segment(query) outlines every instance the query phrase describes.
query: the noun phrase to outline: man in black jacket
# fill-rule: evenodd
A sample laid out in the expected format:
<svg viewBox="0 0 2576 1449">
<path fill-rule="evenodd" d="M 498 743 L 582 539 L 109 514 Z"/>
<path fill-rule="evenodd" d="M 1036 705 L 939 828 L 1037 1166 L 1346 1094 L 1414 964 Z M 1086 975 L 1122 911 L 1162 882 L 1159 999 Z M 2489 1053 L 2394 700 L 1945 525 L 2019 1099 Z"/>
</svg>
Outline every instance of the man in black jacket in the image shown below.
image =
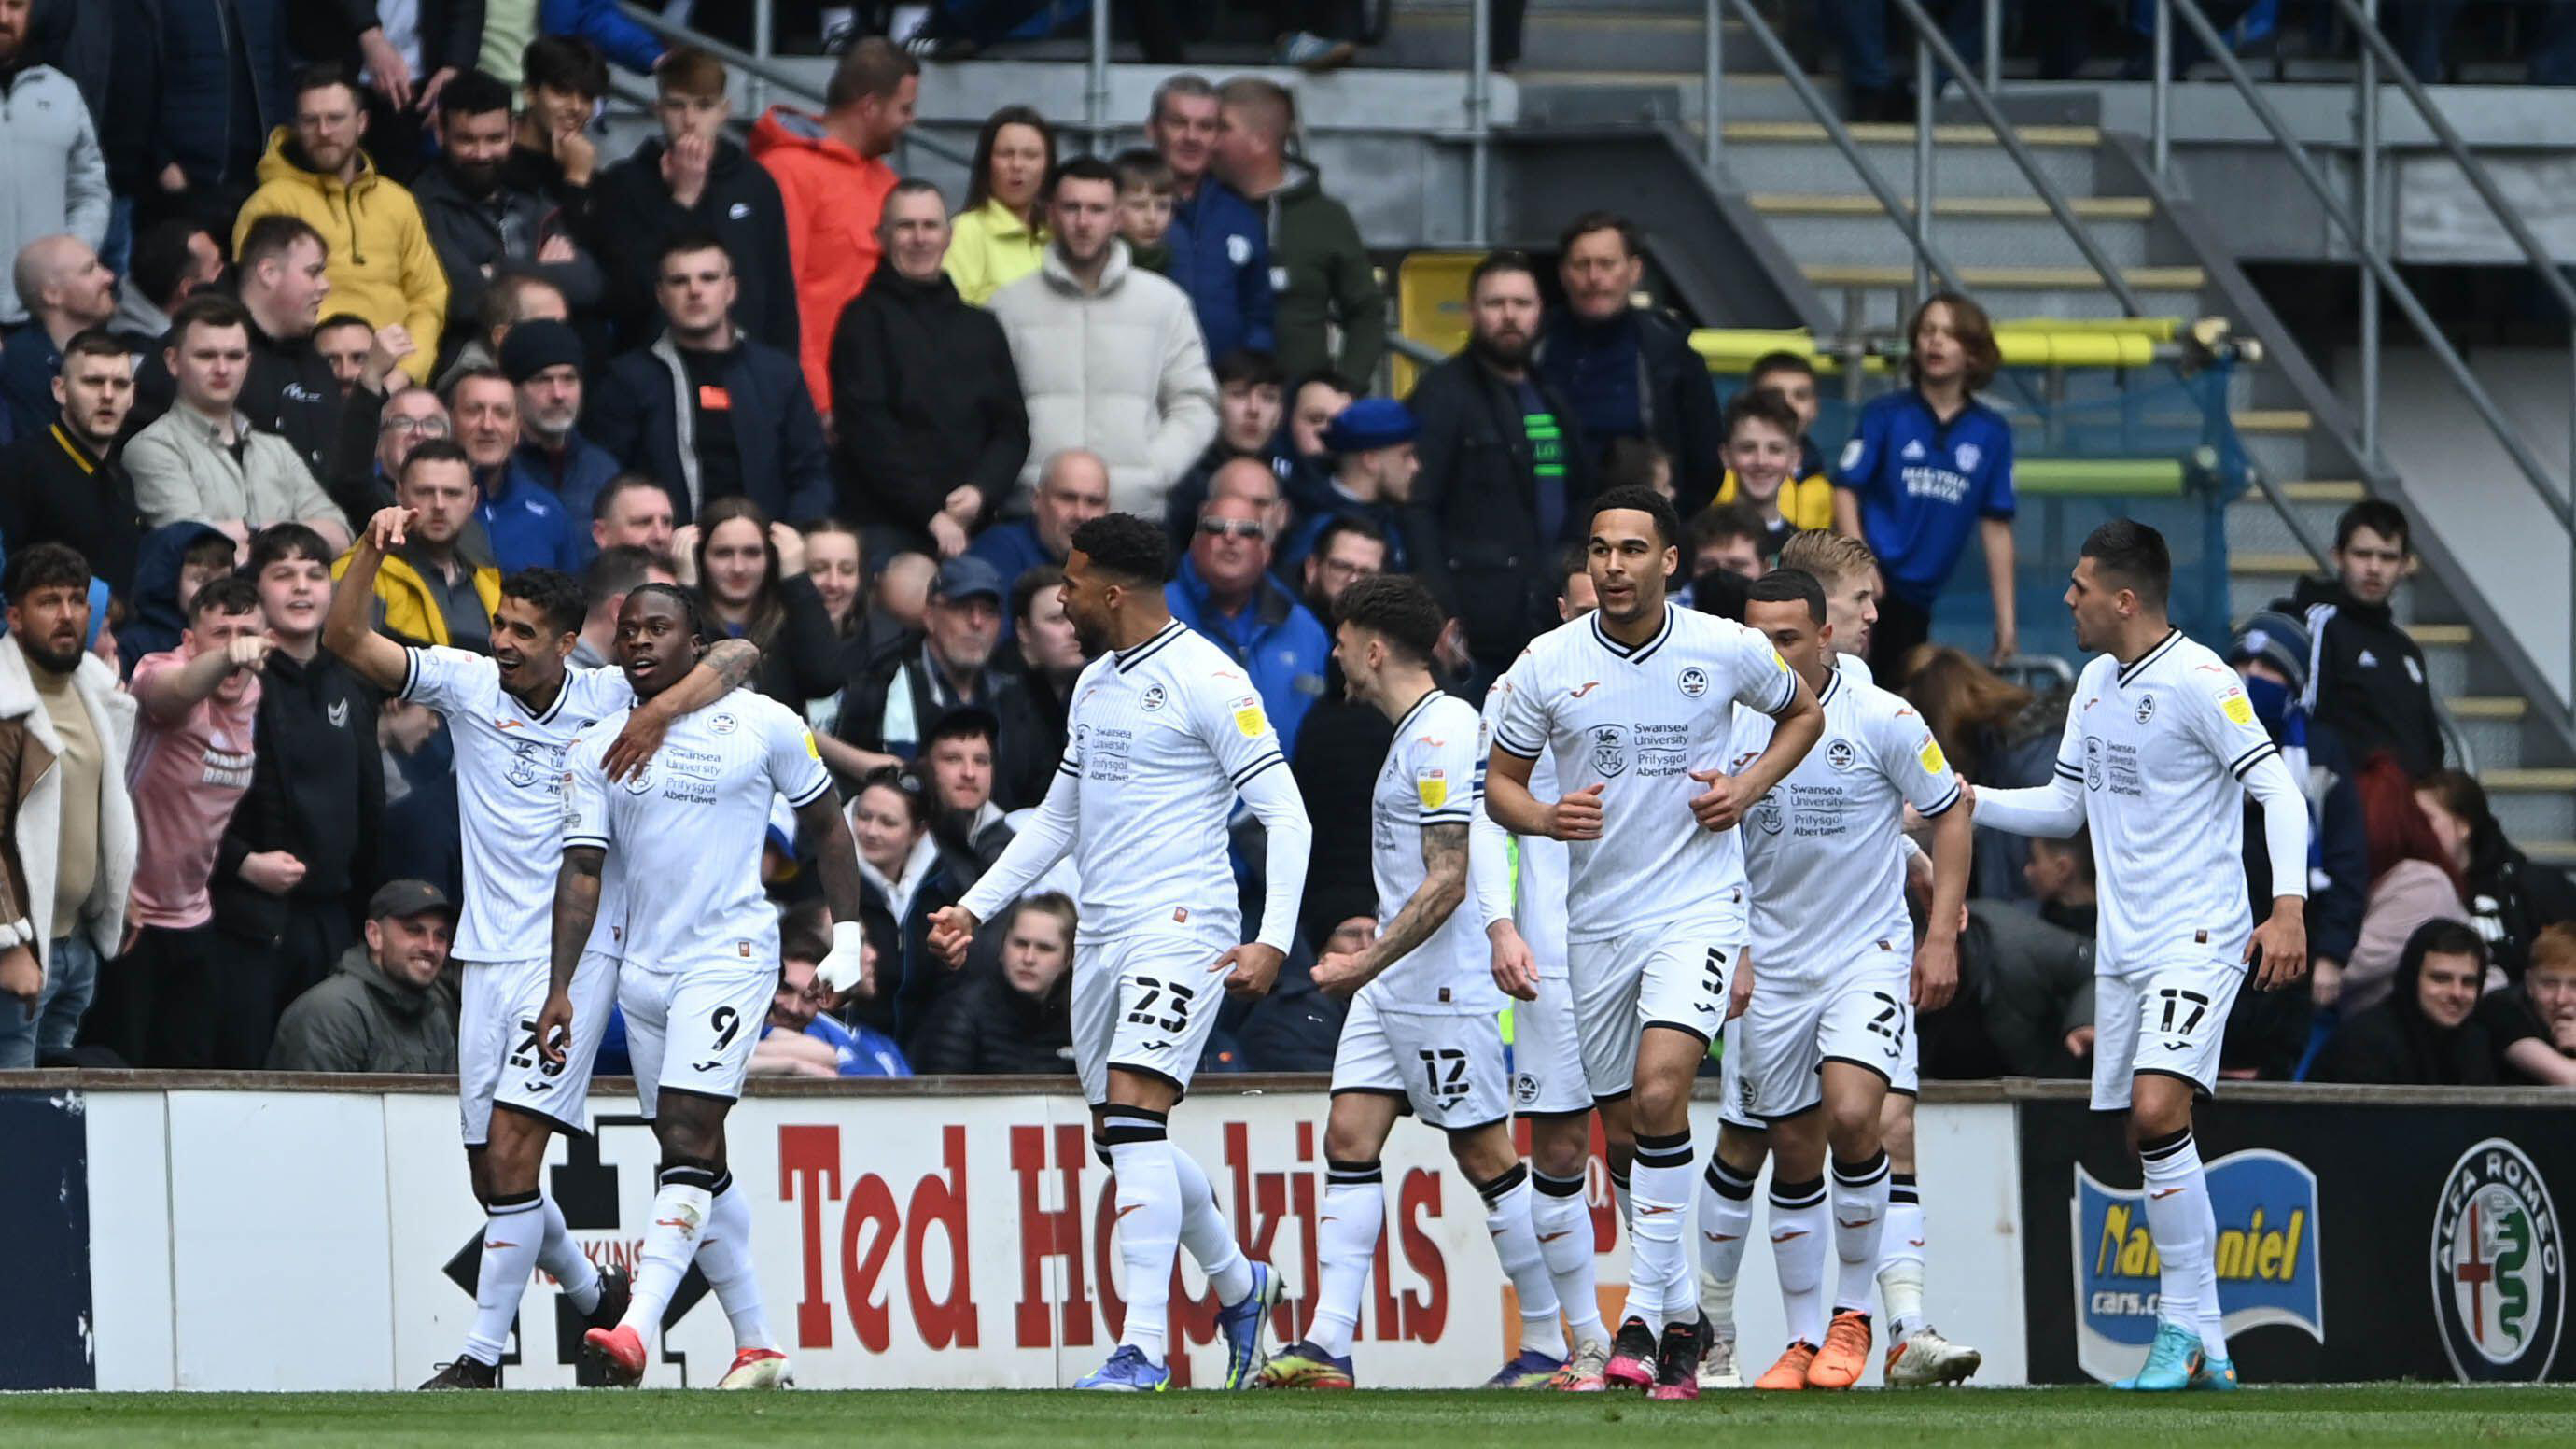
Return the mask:
<svg viewBox="0 0 2576 1449">
<path fill-rule="evenodd" d="M 1533 370 L 1531 360 L 1541 312 L 1536 266 L 1525 254 L 1509 250 L 1490 253 L 1470 275 L 1470 338 L 1466 350 L 1427 371 L 1407 401 L 1421 428 L 1416 447 L 1420 470 L 1406 516 L 1415 569 L 1466 630 L 1466 651 L 1487 680 L 1508 666 L 1532 636 L 1555 625 L 1553 561 L 1558 545 L 1579 536 L 1587 520 L 1594 475 L 1584 435 L 1567 399 Z"/>
<path fill-rule="evenodd" d="M 828 515 L 834 505 L 828 453 L 797 357 L 743 335 L 731 318 L 737 294 L 735 267 L 723 244 L 709 233 L 682 233 L 664 245 L 657 291 L 667 330 L 651 347 L 617 357 L 589 391 L 582 431 L 627 469 L 652 476 L 671 492 L 675 522 L 687 525 L 705 504 L 730 495 L 748 496 L 775 522 L 801 523 Z"/>
<path fill-rule="evenodd" d="M 503 270 L 540 276 L 552 284 L 576 313 L 601 307 L 606 291 L 602 269 L 573 237 L 577 212 L 543 190 L 541 171 L 561 169 L 544 153 L 531 153 L 516 141 L 510 87 L 478 69 L 461 74 L 441 91 L 438 104 L 443 145 L 438 159 L 412 187 L 429 239 L 448 281 L 448 337 L 462 339 L 475 335 L 486 289 Z"/>
<path fill-rule="evenodd" d="M 683 45 L 668 52 L 655 72 L 662 138 L 645 140 L 631 156 L 605 170 L 595 186 L 590 244 L 607 274 L 609 314 L 623 345 L 647 344 L 663 323 L 655 302 L 656 267 L 664 244 L 681 232 L 704 231 L 718 236 L 738 262 L 740 288 L 734 319 L 748 336 L 797 356 L 801 337 L 782 199 L 769 173 L 723 132 L 731 114 L 725 65 L 703 50 Z"/>
<path fill-rule="evenodd" d="M 118 456 L 120 431 L 133 402 L 132 359 L 122 342 L 100 329 L 87 329 L 68 339 L 54 390 L 59 402 L 53 426 L 21 438 L 0 459 L 0 542 L 13 552 L 44 542 L 64 544 L 78 551 L 116 596 L 130 603 L 136 562 L 145 527 L 132 484 Z"/>
<path fill-rule="evenodd" d="M 1618 438 L 1650 441 L 1671 460 L 1677 511 L 1687 520 L 1715 497 L 1723 475 L 1721 416 L 1705 363 L 1691 347 L 1685 331 L 1660 315 L 1631 305 L 1644 271 L 1640 237 L 1633 223 L 1612 212 L 1589 212 L 1575 219 L 1561 236 L 1559 275 L 1569 305 L 1549 318 L 1536 351 L 1536 370 L 1572 404 L 1596 464 Z"/>
<path fill-rule="evenodd" d="M 991 312 L 964 303 L 941 265 L 951 237 L 944 199 L 927 181 L 897 183 L 883 206 L 879 229 L 884 255 L 868 285 L 841 312 L 830 355 L 842 515 L 866 531 L 872 551 L 914 547 L 946 558 L 962 553 L 979 520 L 1012 493 L 1030 445 L 1027 415 L 1007 339 Z"/>
<path fill-rule="evenodd" d="M 340 957 L 357 941 L 358 910 L 376 883 L 375 851 L 384 812 L 384 769 L 377 739 L 377 697 L 343 663 L 318 647 L 331 592 L 331 553 L 317 533 L 292 522 L 262 530 L 252 541 L 246 572 L 256 582 L 272 649 L 263 671 L 256 726 L 260 747 L 252 779 L 221 839 L 211 882 L 216 927 L 244 948 L 245 969 L 263 970 L 273 997 L 271 1024 L 300 995 L 328 978 Z"/>
<path fill-rule="evenodd" d="M 911 762 L 927 739 L 933 726 L 952 711 L 969 706 L 998 711 L 997 700 L 1009 687 L 1008 677 L 993 664 L 1003 601 L 1003 585 L 989 565 L 970 557 L 958 557 L 941 565 L 932 587 L 921 631 L 904 633 L 870 658 L 845 690 L 835 732 L 839 738 L 869 756 L 868 768 Z"/>
<path fill-rule="evenodd" d="M 2274 607 L 2303 615 L 2315 642 L 2315 664 L 2304 700 L 2311 717 L 2332 727 L 2341 736 L 2358 768 L 2377 750 L 2390 750 L 2409 777 L 2420 779 L 2445 764 L 2445 746 L 2420 647 L 2394 617 L 2391 601 L 2404 576 L 2412 548 L 2405 514 L 2386 500 L 2368 499 L 2349 507 L 2338 521 L 2334 554 L 2338 579 L 2302 578 L 2291 597 Z"/>
</svg>

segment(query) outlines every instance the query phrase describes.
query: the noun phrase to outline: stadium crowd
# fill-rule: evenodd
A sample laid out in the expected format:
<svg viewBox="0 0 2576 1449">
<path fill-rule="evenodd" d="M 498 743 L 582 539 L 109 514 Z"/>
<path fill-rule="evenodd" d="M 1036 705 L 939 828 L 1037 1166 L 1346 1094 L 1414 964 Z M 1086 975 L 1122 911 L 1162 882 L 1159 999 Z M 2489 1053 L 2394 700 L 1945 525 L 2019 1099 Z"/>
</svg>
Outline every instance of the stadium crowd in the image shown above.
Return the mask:
<svg viewBox="0 0 2576 1449">
<path fill-rule="evenodd" d="M 1318 832 L 1298 951 L 1269 997 L 1227 1007 L 1206 1070 L 1326 1070 L 1345 1007 L 1308 969 L 1374 930 L 1367 801 L 1392 726 L 1343 694 L 1327 628 L 1344 589 L 1383 571 L 1421 576 L 1453 617 L 1438 666 L 1468 700 L 1581 601 L 1586 500 L 1623 482 L 1661 488 L 1685 516 L 1690 606 L 1728 614 L 1801 530 L 1858 534 L 1877 554 L 1866 658 L 1980 786 L 2045 782 L 2066 704 L 1995 672 L 2014 653 L 2012 429 L 1978 398 L 1999 360 L 1983 311 L 1955 295 L 1927 301 L 1911 325 L 1907 385 L 1870 403 L 1830 467 L 1814 439 L 1816 376 L 1794 355 L 1765 359 L 1724 405 L 1680 327 L 1638 305 L 1642 238 L 1608 212 L 1571 220 L 1554 267 L 1496 252 L 1473 275 L 1470 343 L 1396 399 L 1384 393 L 1386 298 L 1352 217 L 1297 154 L 1294 98 L 1269 79 L 1172 76 L 1155 94 L 1140 150 L 1069 156 L 1047 117 L 1015 105 L 983 126 L 963 198 L 888 166 L 922 84 L 918 60 L 881 38 L 845 50 L 819 115 L 776 105 L 734 140 L 725 66 L 706 53 L 594 30 L 593 6 L 420 3 L 393 25 L 366 4 L 192 0 L 100 5 L 0 0 L 0 247 L 15 262 L 0 284 L 0 534 L 9 617 L 0 666 L 0 1064 L 453 1071 L 452 927 L 461 869 L 452 743 L 436 713 L 373 689 L 323 646 L 323 619 L 355 534 L 385 505 L 414 511 L 409 536 L 374 576 L 376 626 L 401 641 L 491 652 L 502 577 L 533 568 L 569 574 L 587 607 L 571 661 L 607 665 L 620 601 L 648 580 L 694 589 L 711 628 L 759 647 L 754 687 L 804 713 L 841 788 L 868 889 L 871 979 L 845 1001 L 814 982 L 827 942 L 815 872 L 780 810 L 765 871 L 785 920 L 785 965 L 754 1070 L 809 1075 L 1068 1071 L 1072 882 L 1045 880 L 953 971 L 928 948 L 929 919 L 988 870 L 1054 771 L 1081 652 L 1055 587 L 1074 527 L 1109 510 L 1166 520 L 1177 552 L 1170 611 L 1240 663 L 1275 724 Z M 2344 516 L 2330 577 L 2244 622 L 2225 651 L 2310 796 L 2313 990 L 2242 999 L 2227 1038 L 2230 1076 L 2413 1082 L 2576 1081 L 2576 887 L 2505 839 L 2475 778 L 2450 768 L 2423 659 L 2390 608 L 2411 558 L 2406 517 L 2371 501 Z M 2091 1043 L 2093 879 L 2087 848 L 1981 833 L 1956 1004 L 1921 1021 L 1926 1076 L 2081 1075 Z M 1990 654 L 1932 642 L 1934 601 L 1974 536 L 1987 562 L 1998 625 Z M 661 133 L 615 158 L 593 136 L 611 62 L 651 68 Z M 1937 489 L 1905 485 L 1930 439 L 1956 462 Z M 1247 820 L 1234 854 L 1248 900 L 1262 854 Z"/>
</svg>

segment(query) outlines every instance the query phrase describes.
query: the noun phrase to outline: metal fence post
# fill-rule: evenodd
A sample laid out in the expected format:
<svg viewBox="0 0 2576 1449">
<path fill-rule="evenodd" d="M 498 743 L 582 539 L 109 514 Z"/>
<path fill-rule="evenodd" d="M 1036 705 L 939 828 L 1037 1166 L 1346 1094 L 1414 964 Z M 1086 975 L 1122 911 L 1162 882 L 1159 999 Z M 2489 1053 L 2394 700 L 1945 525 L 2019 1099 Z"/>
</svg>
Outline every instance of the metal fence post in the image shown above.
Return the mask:
<svg viewBox="0 0 2576 1449">
<path fill-rule="evenodd" d="M 1723 147 L 1722 127 L 1723 107 L 1723 0 L 1708 0 L 1705 6 L 1704 79 L 1702 100 L 1703 154 L 1706 167 L 1714 173 L 1720 161 Z"/>
<path fill-rule="evenodd" d="M 2170 145 L 2170 73 L 2172 66 L 2172 19 L 2169 0 L 2155 0 L 2152 29 L 2151 136 L 2151 161 L 2153 170 L 2160 180 L 2169 181 Z"/>
<path fill-rule="evenodd" d="M 774 0 L 755 0 L 751 45 L 753 57 L 766 65 L 774 55 Z M 757 72 L 746 76 L 746 100 L 751 117 L 757 119 L 768 110 L 770 85 Z"/>
<path fill-rule="evenodd" d="M 1471 54 L 1468 72 L 1466 104 L 1470 144 L 1470 168 L 1467 225 L 1469 244 L 1481 247 L 1489 242 L 1490 200 L 1488 193 L 1490 160 L 1491 0 L 1473 0 L 1471 11 Z"/>
<path fill-rule="evenodd" d="M 1085 90 L 1085 118 L 1090 147 L 1095 155 L 1109 152 L 1109 136 L 1114 124 L 1109 117 L 1109 69 L 1111 45 L 1111 0 L 1092 0 L 1090 19 L 1090 41 Z"/>
<path fill-rule="evenodd" d="M 1983 0 L 1982 60 L 1983 84 L 1989 94 L 1999 94 L 2002 82 L 2001 69 L 2002 60 L 2001 33 L 2003 17 L 2001 0 Z"/>
<path fill-rule="evenodd" d="M 1929 43 L 1918 34 L 1916 41 L 1915 234 L 1915 290 L 1918 297 L 1931 295 L 1932 289 L 1924 248 L 1931 234 L 1934 199 L 1934 130 L 1936 75 Z M 1897 325 L 1904 325 L 1901 314 Z"/>
<path fill-rule="evenodd" d="M 2375 465 L 2381 461 L 2379 441 L 2382 347 L 2380 293 L 2372 261 L 2385 249 L 2381 233 L 2379 172 L 2381 161 L 2381 88 L 2376 54 L 2362 45 L 2357 69 L 2356 120 L 2359 131 L 2357 194 L 2362 249 L 2366 254 L 2358 266 L 2361 388 L 2359 418 L 2362 449 Z M 2365 12 L 2375 22 L 2376 0 L 2364 0 Z"/>
</svg>

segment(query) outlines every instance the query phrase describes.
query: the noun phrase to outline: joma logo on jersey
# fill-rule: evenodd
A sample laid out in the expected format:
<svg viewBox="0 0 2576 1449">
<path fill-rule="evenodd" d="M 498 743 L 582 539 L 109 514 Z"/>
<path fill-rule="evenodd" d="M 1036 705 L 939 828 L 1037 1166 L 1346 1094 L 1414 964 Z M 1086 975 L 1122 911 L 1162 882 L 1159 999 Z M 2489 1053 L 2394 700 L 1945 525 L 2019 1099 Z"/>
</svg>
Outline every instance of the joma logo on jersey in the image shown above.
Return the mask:
<svg viewBox="0 0 2576 1449">
<path fill-rule="evenodd" d="M 2444 1350 L 2462 1381 L 2523 1381 L 2543 1379 L 2550 1373 L 2561 1330 L 2565 1296 L 2564 1246 L 2552 1199 L 2534 1163 L 2512 1142 L 2497 1137 L 2475 1144 L 2455 1163 L 2440 1193 L 2432 1238 L 2431 1287 Z"/>
<path fill-rule="evenodd" d="M 2208 1189 L 2218 1228 L 2215 1255 L 2219 1303 L 2229 1334 L 2267 1323 L 2295 1326 L 2324 1343 L 2317 1189 L 2314 1174 L 2295 1158 L 2267 1148 L 2231 1153 L 2207 1164 Z M 2097 1379 L 2110 1380 L 2137 1371 L 2154 1336 L 2161 1263 L 2149 1232 L 2145 1199 L 2140 1190 L 2108 1188 L 2078 1165 L 2071 1207 L 2079 1366 Z"/>
</svg>

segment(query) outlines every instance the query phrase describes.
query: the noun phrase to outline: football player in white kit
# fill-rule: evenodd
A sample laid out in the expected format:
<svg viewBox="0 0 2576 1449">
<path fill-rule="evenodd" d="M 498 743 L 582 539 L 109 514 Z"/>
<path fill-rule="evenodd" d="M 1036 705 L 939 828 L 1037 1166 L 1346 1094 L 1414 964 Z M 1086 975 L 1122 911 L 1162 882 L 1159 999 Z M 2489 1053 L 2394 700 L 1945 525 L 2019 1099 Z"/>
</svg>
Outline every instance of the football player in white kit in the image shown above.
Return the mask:
<svg viewBox="0 0 2576 1449">
<path fill-rule="evenodd" d="M 1922 1311 L 1924 1237 L 1913 1137 L 1918 1036 L 1907 1032 L 1881 1111 L 1881 1140 L 1890 1164 L 1890 1201 L 1882 1223 L 1878 1281 L 1889 1343 L 1884 1380 L 1891 1387 L 1963 1381 L 1982 1364 L 1979 1350 L 1953 1343 L 1931 1326 Z M 1703 1352 L 1701 1387 L 1738 1388 L 1745 1386 L 1734 1360 L 1733 1292 L 1752 1217 L 1752 1194 L 1768 1149 L 1767 1132 L 1752 1108 L 1751 1085 L 1744 1077 L 1743 1018 L 1739 1015 L 1727 1026 L 1718 1142 L 1703 1180 L 1699 1201 L 1701 1307 L 1714 1328 Z M 1864 658 L 1876 616 L 1877 560 L 1861 539 L 1824 530 L 1807 530 L 1791 535 L 1782 548 L 1778 566 L 1802 570 L 1817 579 L 1824 593 L 1832 663 L 1846 683 L 1874 684 Z M 1930 891 L 1931 862 L 1909 839 L 1900 842 L 1916 890 Z"/>
<path fill-rule="evenodd" d="M 542 1057 L 535 1026 L 547 992 L 546 948 L 563 753 L 579 730 L 632 704 L 633 692 L 618 671 L 566 667 L 587 607 L 580 585 L 552 569 L 531 569 L 505 579 L 491 621 L 491 656 L 445 647 L 405 647 L 369 628 L 375 581 L 385 554 L 403 545 L 415 514 L 399 506 L 376 513 L 345 563 L 324 628 L 324 644 L 363 678 L 400 699 L 429 707 L 446 718 L 454 741 L 466 888 L 453 951 L 462 981 L 459 1021 L 460 1113 L 473 1191 L 487 1211 L 474 1322 L 463 1349 L 423 1389 L 497 1388 L 498 1365 L 533 1269 L 541 1266 L 593 1322 L 612 1322 L 625 1308 L 625 1274 L 599 1274 L 567 1232 L 561 1211 L 539 1186 L 550 1132 L 586 1133 L 590 1067 L 615 987 L 615 959 L 603 956 L 577 985 L 597 1009 L 560 1061 Z M 758 667 L 758 649 L 730 640 L 656 704 L 629 714 L 611 757 L 627 769 L 648 757 L 677 713 L 737 686 Z M 424 443 L 403 468 L 471 470 L 453 444 Z"/>
<path fill-rule="evenodd" d="M 1957 980 L 1956 937 L 1936 930 L 1916 946 L 1907 905 L 1900 829 L 1907 804 L 1933 823 L 1931 919 L 1953 921 L 1964 907 L 1972 839 L 1957 780 L 1921 715 L 1895 696 L 1835 669 L 1824 590 L 1812 574 L 1783 567 L 1750 586 L 1745 617 L 1816 691 L 1827 718 L 1824 739 L 1750 814 L 1741 828 L 1753 897 L 1750 1007 L 1741 1021 L 1742 1073 L 1775 1160 L 1769 1224 L 1790 1341 L 1780 1360 L 1753 1385 L 1769 1389 L 1847 1389 L 1862 1375 L 1873 1343 L 1869 1309 L 1889 1195 L 1889 1160 L 1881 1145 L 1881 1104 L 1900 1074 L 1914 1009 L 1945 1006 Z M 1770 721 L 1740 710 L 1730 758 L 1747 761 L 1768 743 Z M 1839 1268 L 1827 1327 L 1823 1278 L 1828 1227 Z"/>
<path fill-rule="evenodd" d="M 612 735 L 624 722 L 613 714 L 576 740 L 562 771 L 561 858 L 552 915 L 550 990 L 538 1020 L 538 1048 L 551 1063 L 564 1061 L 568 1042 L 598 1035 L 605 1004 L 576 998 L 605 899 L 602 873 L 613 855 L 628 883 L 609 927 L 623 952 L 615 999 L 625 1018 L 638 1097 L 662 1150 L 658 1181 L 626 1311 L 614 1326 L 589 1329 L 584 1348 L 619 1384 L 640 1383 L 670 1299 L 691 1262 L 721 1238 L 733 1256 L 734 1295 L 720 1298 L 740 1337 L 749 1323 L 758 1341 L 742 1346 L 724 1382 L 738 1388 L 776 1387 L 786 1382 L 787 1360 L 769 1339 L 751 1266 L 748 1201 L 732 1190 L 723 1129 L 780 976 L 777 919 L 759 878 L 772 801 L 783 796 L 817 855 L 819 880 L 834 920 L 833 944 L 817 973 L 853 967 L 864 949 L 858 922 L 863 889 L 853 840 L 802 716 L 762 695 L 740 688 L 677 719 L 640 771 L 618 779 L 607 766 Z M 628 594 L 617 621 L 616 650 L 640 710 L 666 694 L 691 672 L 704 648 L 697 605 L 675 586 L 648 582 Z"/>
<path fill-rule="evenodd" d="M 1513 686 L 1494 734 L 1487 808 L 1506 829 L 1569 841 L 1569 975 L 1588 1078 L 1605 1120 L 1633 1133 L 1631 1291 L 1602 1379 L 1671 1399 L 1696 1398 L 1700 1351 L 1683 1236 L 1691 1203 L 1691 1080 L 1727 1015 L 1730 977 L 1748 936 L 1742 854 L 1734 827 L 1818 739 L 1824 719 L 1812 693 L 1759 634 L 1732 622 L 1672 606 L 1664 585 L 1678 562 L 1678 522 L 1668 501 L 1649 488 L 1613 488 L 1594 500 L 1588 544 L 1599 609 L 1540 637 L 1508 673 Z M 1779 728 L 1762 755 L 1731 776 L 1724 755 L 1736 702 L 1775 716 Z M 1534 798 L 1527 784 L 1540 754 L 1553 754 L 1564 795 L 1550 803 Z"/>
<path fill-rule="evenodd" d="M 2309 839 L 2307 805 L 2231 666 L 2169 623 L 2170 558 L 2161 534 L 2130 519 L 2112 519 L 2085 539 L 2066 597 L 2080 648 L 2097 653 L 2079 675 L 2051 783 L 2034 788 L 1968 792 L 1975 820 L 2012 833 L 2066 837 L 2089 825 L 2101 890 L 2092 1104 L 2097 1111 L 2126 1110 L 2142 1167 L 2149 1231 L 2161 1265 L 2157 1333 L 2141 1370 L 2113 1387 L 2147 1391 L 2236 1388 L 2216 1293 L 2214 1216 L 2191 1126 L 2194 1098 L 2213 1089 L 2228 1015 L 2249 968 L 2265 991 L 2293 984 L 2307 969 L 2304 911 Z M 2243 799 L 2259 801 L 2276 896 L 2262 925 L 2253 925 L 2242 861 Z"/>
<path fill-rule="evenodd" d="M 1515 1114 L 1529 1123 L 1533 1225 L 1572 1348 L 1549 1386 L 1562 1390 L 1599 1389 L 1609 1353 L 1609 1334 L 1600 1317 L 1595 1263 L 1597 1245 L 1587 1190 L 1594 1099 L 1584 1070 L 1566 964 L 1567 845 L 1550 837 L 1516 837 L 1492 819 L 1480 793 L 1468 851 L 1471 883 L 1488 938 L 1491 972 L 1512 1003 Z M 1560 562 L 1559 620 L 1570 622 L 1598 606 L 1585 546 L 1569 546 Z M 1616 1198 L 1624 1214 L 1630 1145 L 1624 1138 L 1606 1141 Z M 1507 678 L 1489 690 L 1482 717 L 1481 763 L 1490 753 L 1491 733 L 1508 695 Z M 1557 798 L 1554 757 L 1543 754 L 1532 768 L 1531 791 L 1539 799 Z"/>
<path fill-rule="evenodd" d="M 1295 926 L 1313 831 L 1257 691 L 1229 655 L 1171 618 L 1163 589 L 1170 572 L 1169 541 L 1158 522 L 1112 513 L 1086 521 L 1073 534 L 1062 588 L 1064 608 L 1092 662 L 1072 688 L 1066 753 L 1040 809 L 960 903 L 933 914 L 929 944 L 952 964 L 962 961 L 974 931 L 1071 850 L 1081 880 L 1072 1009 L 1075 1058 L 1100 1148 L 1114 1175 L 1127 1311 L 1120 1345 L 1078 1388 L 1146 1392 L 1167 1386 L 1168 1294 L 1178 1247 L 1185 1244 L 1218 1295 L 1229 1356 L 1223 1387 L 1245 1387 L 1258 1364 L 1264 1318 L 1281 1294 L 1275 1273 L 1242 1254 L 1201 1167 L 1168 1139 L 1168 1115 L 1187 1090 L 1227 989 L 1257 995 L 1271 988 Z M 1237 886 L 1228 859 L 1228 822 L 1238 793 L 1266 831 L 1265 897 L 1258 934 L 1242 942 Z"/>
<path fill-rule="evenodd" d="M 1375 940 L 1361 952 L 1324 954 L 1312 971 L 1318 989 L 1353 1000 L 1336 1048 L 1325 1142 L 1328 1177 L 1318 1228 L 1319 1287 L 1309 1334 L 1266 1363 L 1257 1380 L 1269 1388 L 1352 1388 L 1351 1343 L 1386 1212 L 1380 1154 L 1399 1114 L 1408 1110 L 1445 1134 L 1454 1159 L 1486 1204 L 1488 1234 L 1517 1293 L 1523 1326 L 1520 1352 L 1489 1381 L 1490 1388 L 1543 1385 L 1564 1364 L 1565 1348 L 1554 1291 L 1532 1227 L 1530 1178 L 1511 1137 L 1511 1095 L 1499 1017 L 1504 1000 L 1488 966 L 1474 911 L 1465 911 L 1471 819 L 1476 811 L 1480 725 L 1475 707 L 1439 688 L 1430 668 L 1447 620 L 1427 588 L 1409 576 L 1377 575 L 1354 582 L 1335 601 L 1336 652 L 1352 698 L 1374 706 L 1396 726 L 1371 799 L 1371 848 L 1380 926 Z"/>
</svg>

